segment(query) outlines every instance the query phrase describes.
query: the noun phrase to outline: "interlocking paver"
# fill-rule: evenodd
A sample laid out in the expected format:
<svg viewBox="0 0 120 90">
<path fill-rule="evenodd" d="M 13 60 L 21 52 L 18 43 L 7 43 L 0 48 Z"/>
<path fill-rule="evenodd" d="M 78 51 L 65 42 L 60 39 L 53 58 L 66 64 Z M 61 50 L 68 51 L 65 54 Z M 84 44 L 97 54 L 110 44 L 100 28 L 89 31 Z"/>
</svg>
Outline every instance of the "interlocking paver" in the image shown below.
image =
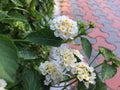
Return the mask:
<svg viewBox="0 0 120 90">
<path fill-rule="evenodd" d="M 118 29 L 113 28 L 111 25 L 112 24 L 105 23 L 107 24 L 104 24 L 103 28 L 101 28 L 102 31 L 108 33 L 112 31 L 119 33 L 117 32 L 119 32 Z"/>
<path fill-rule="evenodd" d="M 90 0 L 88 3 L 93 6 L 94 5 L 96 5 L 96 1 L 94 0 Z M 97 4 L 97 6 L 98 6 L 98 5 Z"/>
<path fill-rule="evenodd" d="M 114 1 L 119 9 L 120 9 L 120 1 L 118 0 L 114 0 Z"/>
<path fill-rule="evenodd" d="M 92 46 L 96 49 L 94 50 L 98 50 L 99 45 L 100 46 L 103 46 L 111 50 L 115 50 L 116 48 L 113 44 L 107 43 L 104 37 L 96 37 L 97 43 Z"/>
<path fill-rule="evenodd" d="M 112 21 L 107 20 L 105 16 L 103 16 L 99 15 L 99 20 L 97 22 L 101 24 L 105 24 L 103 25 L 107 24 L 105 23 L 112 24 Z"/>
<path fill-rule="evenodd" d="M 77 21 L 83 21 L 87 22 L 91 21 L 95 23 L 96 24 L 96 28 L 89 31 L 89 35 L 88 39 L 92 42 L 93 46 L 93 51 L 91 59 L 94 58 L 94 57 L 96 54 L 99 46 L 103 46 L 115 52 L 115 53 L 120 59 L 120 54 L 119 56 L 120 50 L 120 0 L 63 0 L 63 2 L 66 2 L 66 6 L 65 5 L 64 3 L 62 7 L 61 8 L 62 11 L 63 9 L 63 15 L 64 13 L 71 18 L 72 18 Z M 111 90 L 117 90 L 118 87 L 119 89 L 120 83 L 119 79 L 118 81 L 118 76 L 120 76 L 120 69 L 119 69 L 116 77 L 112 79 L 106 82 L 106 83 L 110 89 Z M 80 45 L 79 47 L 73 46 L 71 44 L 71 47 L 81 50 L 82 50 L 82 47 Z M 75 43 L 80 44 L 80 42 L 79 38 L 75 40 Z M 103 59 L 99 57 L 101 62 Z M 93 63 L 93 65 L 96 65 L 97 61 L 96 63 Z M 117 84 L 115 83 L 114 82 L 114 81 L 118 83 Z M 63 7 L 67 7 L 68 8 L 65 8 Z M 90 62 L 89 60 L 88 62 Z M 67 9 L 69 10 L 66 10 Z"/>
<path fill-rule="evenodd" d="M 120 38 L 118 37 L 116 32 L 112 31 L 110 32 L 109 33 L 109 38 L 105 39 L 109 42 L 112 43 L 114 43 L 118 41 L 120 42 Z"/>
<path fill-rule="evenodd" d="M 114 23 L 112 24 L 112 28 L 113 27 L 120 30 L 120 21 L 116 21 L 118 20 L 114 21 Z"/>
<path fill-rule="evenodd" d="M 106 33 L 102 32 L 101 32 L 99 28 L 96 28 L 92 30 L 93 31 L 89 33 L 89 36 L 93 38 L 95 38 L 99 36 L 102 37 L 106 38 L 110 36 Z"/>
<path fill-rule="evenodd" d="M 72 5 L 75 4 L 77 5 L 78 4 L 77 0 L 71 0 L 70 2 Z"/>
<path fill-rule="evenodd" d="M 83 15 L 76 16 L 72 15 L 74 16 L 76 21 L 83 21 L 87 23 L 88 21 L 83 19 L 82 16 Z"/>
<path fill-rule="evenodd" d="M 118 34 L 119 38 L 120 36 L 120 31 Z"/>
<path fill-rule="evenodd" d="M 115 44 L 117 48 L 114 52 L 120 59 L 120 40 L 118 41 L 117 41 L 113 44 Z"/>
</svg>

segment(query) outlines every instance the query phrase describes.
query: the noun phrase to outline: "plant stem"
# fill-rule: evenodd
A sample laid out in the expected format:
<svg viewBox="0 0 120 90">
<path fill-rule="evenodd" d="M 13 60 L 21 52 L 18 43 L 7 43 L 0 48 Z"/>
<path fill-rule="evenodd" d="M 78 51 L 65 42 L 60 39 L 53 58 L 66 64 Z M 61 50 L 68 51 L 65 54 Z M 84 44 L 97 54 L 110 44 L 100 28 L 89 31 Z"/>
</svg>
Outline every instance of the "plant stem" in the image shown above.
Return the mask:
<svg viewBox="0 0 120 90">
<path fill-rule="evenodd" d="M 8 89 L 11 90 L 20 84 L 22 81 L 19 82 L 13 86 Z"/>
<path fill-rule="evenodd" d="M 17 39 L 13 39 L 13 41 L 18 42 L 30 42 L 27 40 L 23 40 Z"/>
<path fill-rule="evenodd" d="M 67 82 L 75 78 L 73 77 L 74 78 L 65 79 L 67 80 L 60 81 L 60 83 Z"/>
<path fill-rule="evenodd" d="M 82 33 L 78 34 L 75 38 L 74 36 L 74 40 L 82 35 L 80 34 Z"/>
<path fill-rule="evenodd" d="M 78 80 L 74 80 L 74 81 L 66 85 L 62 90 L 63 90 L 77 81 Z"/>
<path fill-rule="evenodd" d="M 65 86 L 50 86 L 53 87 L 57 88 L 64 87 L 62 90 L 63 90 L 67 87 L 76 82 L 78 80 L 74 80 L 74 81 L 70 83 Z"/>
<path fill-rule="evenodd" d="M 99 52 L 91 62 L 89 65 L 91 65 L 96 59 L 100 54 Z"/>
<path fill-rule="evenodd" d="M 94 67 L 95 69 L 102 65 L 103 63 L 100 64 Z"/>
</svg>

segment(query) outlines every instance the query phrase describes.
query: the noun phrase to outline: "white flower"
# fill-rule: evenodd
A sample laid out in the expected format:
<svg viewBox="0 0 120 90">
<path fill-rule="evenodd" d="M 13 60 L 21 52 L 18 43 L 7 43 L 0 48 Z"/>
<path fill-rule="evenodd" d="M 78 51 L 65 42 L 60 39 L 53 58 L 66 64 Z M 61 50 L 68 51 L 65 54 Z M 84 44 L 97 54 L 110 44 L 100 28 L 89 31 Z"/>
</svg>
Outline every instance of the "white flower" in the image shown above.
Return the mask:
<svg viewBox="0 0 120 90">
<path fill-rule="evenodd" d="M 68 29 L 64 26 L 60 26 L 60 30 L 63 32 L 66 32 L 67 34 L 66 30 Z"/>
<path fill-rule="evenodd" d="M 56 37 L 59 37 L 63 39 L 63 40 L 72 39 L 76 36 L 77 36 L 78 32 L 78 29 L 77 22 L 70 19 L 66 16 L 60 16 L 52 20 L 52 22 L 50 24 L 50 29 L 56 31 L 54 33 Z M 60 32 L 61 30 L 61 34 Z"/>
<path fill-rule="evenodd" d="M 83 62 L 78 62 L 77 64 L 77 62 L 73 65 L 72 69 L 74 69 L 78 72 L 74 74 L 78 74 L 77 75 L 78 80 L 83 82 L 87 89 L 88 87 L 89 89 L 89 84 L 95 84 L 96 74 L 94 72 L 94 68 L 93 67 L 89 67 L 89 65 L 87 63 Z"/>
<path fill-rule="evenodd" d="M 60 70 L 54 62 L 46 61 L 43 63 L 42 62 L 40 66 L 39 67 L 39 71 L 41 71 L 41 72 L 45 77 L 44 85 L 45 83 L 45 85 L 49 85 L 50 83 L 53 84 L 58 84 L 60 80 L 61 81 L 63 78 L 62 70 L 61 72 Z"/>
<path fill-rule="evenodd" d="M 71 70 L 71 68 L 77 60 L 75 56 L 74 55 L 78 56 L 78 58 L 80 58 L 83 62 L 83 58 L 82 54 L 79 54 L 81 53 L 77 50 L 68 48 L 67 45 L 64 44 L 59 47 L 57 48 L 54 48 L 54 50 L 52 50 L 52 53 L 50 57 L 52 56 L 53 60 L 51 59 L 53 61 L 59 64 L 57 65 L 60 66 L 60 64 L 63 71 L 65 69 L 69 71 Z"/>
<path fill-rule="evenodd" d="M 84 85 L 87 87 L 85 88 L 89 88 L 89 82 L 84 82 Z"/>
<path fill-rule="evenodd" d="M 71 70 L 72 75 L 73 74 L 77 74 L 77 70 L 73 68 Z"/>
<path fill-rule="evenodd" d="M 93 67 L 89 67 L 87 68 L 89 72 L 93 72 L 94 70 L 94 68 Z"/>
<path fill-rule="evenodd" d="M 5 90 L 5 88 L 7 85 L 6 81 L 4 79 L 0 79 L 0 90 Z"/>
<path fill-rule="evenodd" d="M 82 62 L 84 58 L 83 56 L 78 50 L 72 49 L 73 52 Z"/>
<path fill-rule="evenodd" d="M 54 33 L 54 34 L 56 37 L 60 37 L 62 34 L 63 33 L 59 30 L 56 30 Z"/>
<path fill-rule="evenodd" d="M 44 84 L 48 86 L 50 83 L 49 81 L 45 80 L 44 79 Z"/>
<path fill-rule="evenodd" d="M 7 90 L 5 88 L 1 87 L 0 86 L 0 90 Z"/>
<path fill-rule="evenodd" d="M 83 77 L 84 79 L 88 81 L 89 79 L 89 74 L 87 73 L 88 74 L 84 74 Z"/>
<path fill-rule="evenodd" d="M 84 77 L 83 79 L 83 75 L 77 75 L 77 77 L 79 81 L 83 81 Z"/>
</svg>

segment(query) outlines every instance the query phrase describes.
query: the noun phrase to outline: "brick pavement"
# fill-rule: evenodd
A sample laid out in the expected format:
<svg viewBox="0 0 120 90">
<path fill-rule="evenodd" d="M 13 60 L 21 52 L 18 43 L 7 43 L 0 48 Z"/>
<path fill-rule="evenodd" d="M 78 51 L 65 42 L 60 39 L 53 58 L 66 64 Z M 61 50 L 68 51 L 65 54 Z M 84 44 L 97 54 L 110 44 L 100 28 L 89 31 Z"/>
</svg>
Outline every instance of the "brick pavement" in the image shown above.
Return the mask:
<svg viewBox="0 0 120 90">
<path fill-rule="evenodd" d="M 89 37 L 88 37 L 91 42 L 92 42 L 94 50 L 93 51 L 92 57 L 94 57 L 99 46 L 103 46 L 110 49 L 115 52 L 116 56 L 117 55 L 119 59 L 120 57 L 120 0 L 61 0 L 61 15 L 66 15 L 75 20 L 80 21 L 89 22 L 91 21 L 95 23 L 96 24 L 96 28 L 92 29 L 89 33 Z M 114 78 L 111 79 L 106 81 L 106 83 L 110 89 L 111 90 L 120 90 L 120 69 L 118 69 L 118 73 L 116 74 Z M 74 41 L 77 43 L 80 43 L 78 38 Z M 80 50 L 81 49 L 80 45 L 79 47 L 74 47 Z"/>
</svg>

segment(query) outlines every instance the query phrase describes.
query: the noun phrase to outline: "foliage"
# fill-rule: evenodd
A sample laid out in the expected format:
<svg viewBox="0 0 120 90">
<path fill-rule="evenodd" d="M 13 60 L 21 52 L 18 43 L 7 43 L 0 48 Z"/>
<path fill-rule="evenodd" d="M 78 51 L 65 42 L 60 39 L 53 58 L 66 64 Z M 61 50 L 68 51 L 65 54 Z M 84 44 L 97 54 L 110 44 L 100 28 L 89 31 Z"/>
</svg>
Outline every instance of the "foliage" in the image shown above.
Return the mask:
<svg viewBox="0 0 120 90">
<path fill-rule="evenodd" d="M 44 85 L 45 75 L 42 74 L 45 72 L 40 72 L 39 68 L 41 64 L 39 63 L 43 63 L 53 58 L 49 57 L 49 52 L 51 47 L 53 46 L 59 48 L 60 45 L 64 43 L 69 43 L 79 37 L 81 41 L 81 44 L 86 55 L 87 59 L 90 59 L 92 51 L 92 46 L 90 42 L 86 37 L 88 34 L 87 30 L 95 27 L 94 23 L 90 22 L 87 26 L 87 24 L 83 22 L 78 22 L 75 24 L 79 27 L 75 29 L 78 30 L 78 34 L 71 38 L 66 39 L 68 40 L 63 40 L 63 39 L 54 35 L 55 31 L 51 29 L 50 25 L 53 13 L 54 5 L 54 0 L 0 0 L 0 48 L 0 79 L 4 79 L 7 83 L 8 84 L 6 88 L 8 90 L 49 90 L 51 86 L 54 87 L 58 87 L 51 84 L 47 85 L 49 86 Z M 96 58 L 100 55 L 102 55 L 103 56 L 105 60 L 100 64 L 94 67 L 96 75 L 96 81 L 95 79 L 96 84 L 92 85 L 90 84 L 87 89 L 84 83 L 80 81 L 80 76 L 78 79 L 77 75 L 78 73 L 74 74 L 72 74 L 76 72 L 72 71 L 67 71 L 68 76 L 65 77 L 60 83 L 64 82 L 68 82 L 72 80 L 74 80 L 73 82 L 63 86 L 63 89 L 67 88 L 70 85 L 76 82 L 78 82 L 78 90 L 107 90 L 106 86 L 103 81 L 107 79 L 112 78 L 116 73 L 117 69 L 120 65 L 120 62 L 112 51 L 107 49 L 108 48 L 100 47 L 98 53 L 96 56 L 90 64 L 91 65 Z M 67 49 L 70 53 L 69 57 L 70 56 L 72 55 L 72 58 L 70 57 L 70 59 L 75 58 L 75 63 L 77 63 L 81 64 L 82 60 L 83 57 L 78 55 L 78 52 L 74 50 L 70 49 L 71 50 Z M 99 79 L 99 73 L 95 69 L 100 66 L 102 66 L 102 71 L 101 69 L 102 77 L 102 81 L 100 77 Z M 90 68 L 93 69 L 89 66 L 86 66 L 85 70 L 87 74 L 88 72 L 91 76 L 91 72 L 86 70 Z M 65 26 L 69 25 L 68 21 L 66 21 Z M 66 54 L 62 54 L 59 56 L 63 56 Z M 87 79 L 82 81 L 87 82 Z M 75 34 L 74 33 L 73 31 L 71 35 Z M 55 72 L 55 69 L 52 70 Z M 71 31 L 67 31 L 70 32 L 69 35 Z"/>
</svg>

